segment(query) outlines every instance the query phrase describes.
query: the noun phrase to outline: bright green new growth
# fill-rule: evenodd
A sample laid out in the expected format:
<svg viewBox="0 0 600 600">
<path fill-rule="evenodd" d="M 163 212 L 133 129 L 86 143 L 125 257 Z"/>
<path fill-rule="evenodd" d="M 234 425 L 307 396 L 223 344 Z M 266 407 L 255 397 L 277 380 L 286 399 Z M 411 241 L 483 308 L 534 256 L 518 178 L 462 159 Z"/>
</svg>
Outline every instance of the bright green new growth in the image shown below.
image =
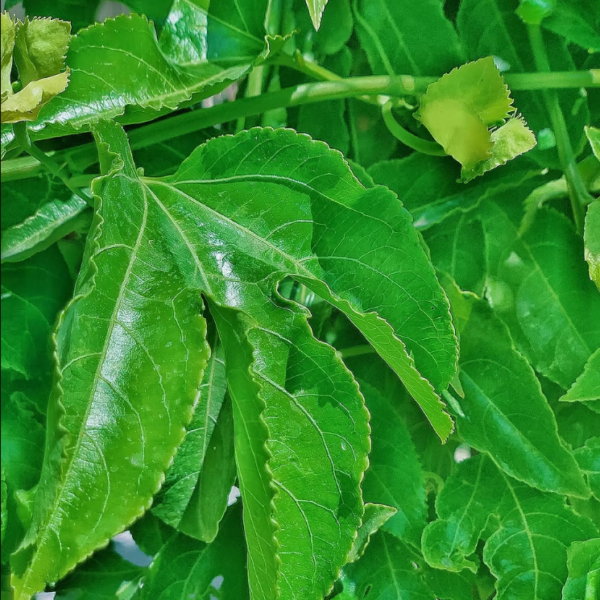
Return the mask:
<svg viewBox="0 0 600 600">
<path fill-rule="evenodd" d="M 35 120 L 43 106 L 66 89 L 69 79 L 69 68 L 63 71 L 66 53 L 70 38 L 71 23 L 52 19 L 26 19 L 24 23 L 14 21 L 7 14 L 2 13 L 2 123 L 12 123 Z M 13 57 L 19 73 L 19 82 L 22 88 L 14 94 L 10 79 Z"/>
<path fill-rule="evenodd" d="M 463 181 L 467 182 L 480 175 L 505 163 L 535 146 L 535 138 L 522 118 L 509 117 L 514 111 L 508 89 L 491 56 L 455 69 L 428 87 L 426 94 L 421 99 L 420 107 L 415 115 L 447 153 L 458 161 L 463 167 L 461 173 Z"/>
</svg>

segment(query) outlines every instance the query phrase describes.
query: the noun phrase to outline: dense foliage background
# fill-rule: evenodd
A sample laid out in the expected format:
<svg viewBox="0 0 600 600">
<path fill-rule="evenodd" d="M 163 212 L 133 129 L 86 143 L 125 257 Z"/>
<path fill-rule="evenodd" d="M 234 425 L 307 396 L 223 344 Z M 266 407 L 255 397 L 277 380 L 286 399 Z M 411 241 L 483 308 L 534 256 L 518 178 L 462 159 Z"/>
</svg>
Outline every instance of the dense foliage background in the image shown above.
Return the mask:
<svg viewBox="0 0 600 600">
<path fill-rule="evenodd" d="M 600 593 L 600 2 L 587 0 L 130 0 L 118 8 L 90 0 L 26 0 L 2 15 L 2 598 L 28 599 L 47 589 L 63 600 L 276 600 L 488 600 L 595 600 Z M 95 23 L 107 10 L 123 14 Z M 123 552 L 123 539 L 137 549 Z"/>
</svg>

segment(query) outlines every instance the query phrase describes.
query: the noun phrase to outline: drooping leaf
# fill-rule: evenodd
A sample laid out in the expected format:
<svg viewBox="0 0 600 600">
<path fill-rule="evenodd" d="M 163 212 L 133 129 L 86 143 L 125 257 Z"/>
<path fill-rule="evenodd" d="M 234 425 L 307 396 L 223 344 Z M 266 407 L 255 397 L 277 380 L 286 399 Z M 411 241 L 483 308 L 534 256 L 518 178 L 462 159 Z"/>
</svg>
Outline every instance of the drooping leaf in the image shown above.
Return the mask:
<svg viewBox="0 0 600 600">
<path fill-rule="evenodd" d="M 180 442 L 198 396 L 198 389 L 208 355 L 201 299 L 184 282 L 165 252 L 148 212 L 154 208 L 130 178 L 137 175 L 118 132 L 107 126 L 99 136 L 103 167 L 110 174 L 94 182 L 93 190 L 97 198 L 97 212 L 88 241 L 85 263 L 77 283 L 75 299 L 61 318 L 57 336 L 57 359 L 60 378 L 49 409 L 47 451 L 30 530 L 13 562 L 13 583 L 16 599 L 26 598 L 58 579 L 146 511 Z M 122 367 L 130 376 L 121 379 Z M 122 159 L 111 152 L 124 153 Z M 80 531 L 89 532 L 83 540 Z"/>
<path fill-rule="evenodd" d="M 240 503 L 236 502 L 228 511 L 222 523 L 221 531 L 213 543 L 207 544 L 179 534 L 170 539 L 160 551 L 148 569 L 141 595 L 142 600 L 185 600 L 192 598 L 199 600 L 209 600 L 216 597 L 223 600 L 246 600 L 249 596 L 245 569 L 247 560 L 243 534 Z"/>
<path fill-rule="evenodd" d="M 568 550 L 567 558 L 569 575 L 562 592 L 562 600 L 587 600 L 598 596 L 600 592 L 600 539 L 592 539 L 585 541 L 572 543 Z"/>
<path fill-rule="evenodd" d="M 411 74 L 416 75 L 440 75 L 463 62 L 463 54 L 453 25 L 444 16 L 442 4 L 436 0 L 425 0 L 415 3 L 408 0 L 354 0 L 354 8 L 357 32 L 362 46 L 367 53 L 372 72 L 377 75 Z"/>
<path fill-rule="evenodd" d="M 578 515 L 558 496 L 539 492 L 504 475 L 485 453 L 460 463 L 455 474 L 450 477 L 435 502 L 440 519 L 429 524 L 424 532 L 423 547 L 425 557 L 430 564 L 452 570 L 460 570 L 466 567 L 475 569 L 472 555 L 485 528 L 488 536 L 483 551 L 483 559 L 498 580 L 496 585 L 498 597 L 504 600 L 521 600 L 526 597 L 541 600 L 556 600 L 567 578 L 566 551 L 569 544 L 597 536 L 598 532 L 589 520 Z"/>
<path fill-rule="evenodd" d="M 366 503 L 363 517 L 361 525 L 358 530 L 357 535 L 347 559 L 348 563 L 358 560 L 364 553 L 368 545 L 373 534 L 380 530 L 383 525 L 392 517 L 397 513 L 396 509 L 392 507 L 380 504 Z"/>
<path fill-rule="evenodd" d="M 56 588 L 56 600 L 125 600 L 122 594 L 128 588 L 132 588 L 132 594 L 127 599 L 133 597 L 133 593 L 139 586 L 139 582 L 144 570 L 121 557 L 115 550 L 113 544 L 107 548 L 94 554 L 73 573 L 61 581 Z"/>
<path fill-rule="evenodd" d="M 554 415 L 543 395 L 534 371 L 527 362 L 515 349 L 507 329 L 484 301 L 473 301 L 468 322 L 460 334 L 461 346 L 459 373 L 465 396 L 459 403 L 463 414 L 459 414 L 456 420 L 461 437 L 469 444 L 481 451 L 488 451 L 500 467 L 512 476 L 544 491 L 588 497 L 589 491 L 570 451 L 561 443 Z"/>
<path fill-rule="evenodd" d="M 543 209 L 538 212 L 534 225 L 515 241 L 502 240 L 496 233 L 494 243 L 498 243 L 500 260 L 495 285 L 488 290 L 491 302 L 501 317 L 507 324 L 519 350 L 523 352 L 537 370 L 566 389 L 570 386 L 581 373 L 589 357 L 600 345 L 600 298 L 593 284 L 587 277 L 585 264 L 581 259 L 583 252 L 581 240 L 568 220 L 555 211 Z M 503 210 L 497 206 L 496 213 Z M 507 223 L 507 232 L 511 226 Z"/>
<path fill-rule="evenodd" d="M 536 67 L 530 47 L 526 26 L 515 12 L 518 6 L 517 0 L 464 0 L 460 5 L 457 18 L 457 25 L 461 41 L 471 61 L 487 56 L 493 56 L 512 73 L 536 71 Z M 537 138 L 552 130 L 552 123 L 542 95 L 539 91 L 517 91 L 512 93 L 516 106 Z M 572 147 L 576 149 L 581 147 L 583 128 L 588 122 L 588 112 L 586 100 L 580 96 L 578 90 L 559 90 L 558 95 L 561 109 L 565 119 Z M 575 64 L 563 40 L 548 31 L 544 31 L 544 38 L 552 71 L 566 71 L 575 69 Z M 546 167 L 560 168 L 560 162 L 555 142 L 545 145 L 541 145 L 527 154 Z"/>
<path fill-rule="evenodd" d="M 415 449 L 407 430 L 391 400 L 382 396 L 378 390 L 361 380 L 360 387 L 371 415 L 372 447 L 369 459 L 369 466 L 362 486 L 365 501 L 394 507 L 398 512 L 383 524 L 383 529 L 403 540 L 419 547 L 421 534 L 426 522 L 426 503 L 424 478 Z"/>
<path fill-rule="evenodd" d="M 530 180 L 540 173 L 517 161 L 508 164 L 504 169 L 490 172 L 481 177 L 466 184 L 457 182 L 459 173 L 455 162 L 449 158 L 435 157 L 416 152 L 405 158 L 380 162 L 370 166 L 369 173 L 377 183 L 385 185 L 395 192 L 415 219 L 415 227 L 425 229 L 442 221 L 458 212 L 466 212 L 495 197 L 504 199 L 508 193 L 515 194 L 531 184 Z"/>
<path fill-rule="evenodd" d="M 221 348 L 214 335 L 211 342 L 212 353 L 204 373 L 204 378 L 200 387 L 200 396 L 184 440 L 180 446 L 173 464 L 167 472 L 164 484 L 153 502 L 152 512 L 175 529 L 180 528 L 186 512 L 190 507 L 192 496 L 201 485 L 200 480 L 210 444 L 214 446 L 217 441 L 212 439 L 226 392 L 225 368 Z M 216 524 L 208 524 L 211 532 L 210 539 L 205 539 L 202 526 L 198 527 L 198 535 L 192 536 L 210 543 L 214 538 L 219 521 L 226 508 L 227 497 L 233 482 L 229 474 L 228 485 L 225 490 L 212 489 L 210 493 L 215 494 L 214 501 L 223 507 Z M 202 507 L 196 507 L 199 509 L 198 520 L 203 521 Z"/>
<path fill-rule="evenodd" d="M 22 222 L 3 231 L 0 245 L 2 262 L 15 262 L 24 260 L 37 253 L 44 250 L 63 237 L 81 228 L 87 228 L 91 222 L 91 211 L 86 211 L 90 207 L 81 197 L 73 195 L 66 203 L 61 200 L 52 200 L 42 206 L 32 215 Z"/>
<path fill-rule="evenodd" d="M 600 412 L 600 348 L 592 354 L 587 362 L 583 371 L 566 393 L 560 400 L 564 402 L 585 402 L 586 406 L 591 409 Z"/>
</svg>

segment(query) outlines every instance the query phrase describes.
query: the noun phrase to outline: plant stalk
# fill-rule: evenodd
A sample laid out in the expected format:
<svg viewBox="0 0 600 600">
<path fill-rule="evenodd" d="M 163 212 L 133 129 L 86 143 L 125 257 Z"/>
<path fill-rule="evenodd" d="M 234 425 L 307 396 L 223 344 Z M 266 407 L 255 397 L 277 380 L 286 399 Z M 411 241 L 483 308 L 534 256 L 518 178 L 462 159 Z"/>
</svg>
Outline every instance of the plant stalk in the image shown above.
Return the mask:
<svg viewBox="0 0 600 600">
<path fill-rule="evenodd" d="M 543 89 L 542 93 L 550 118 L 557 143 L 557 148 L 561 164 L 567 183 L 573 216 L 576 228 L 579 233 L 583 233 L 584 217 L 584 208 L 591 200 L 577 166 L 566 123 L 561 109 L 558 95 L 555 89 Z M 540 25 L 528 25 L 528 33 L 536 67 L 543 74 L 550 74 L 550 66 Z"/>
<path fill-rule="evenodd" d="M 208 127 L 262 113 L 269 110 L 329 100 L 370 95 L 384 95 L 386 102 L 389 96 L 396 97 L 422 94 L 435 77 L 414 77 L 406 75 L 357 77 L 344 79 L 318 65 L 303 60 L 303 65 L 300 70 L 314 77 L 328 80 L 304 84 L 248 98 L 244 98 L 208 108 L 187 112 L 142 126 L 129 132 L 133 149 L 138 149 Z M 600 87 L 600 70 L 573 72 L 547 72 L 505 75 L 505 81 L 514 90 L 533 90 L 558 88 Z M 2 181 L 11 181 L 35 176 L 42 171 L 41 163 L 30 157 L 25 157 L 2 162 Z M 58 161 L 67 160 L 74 170 L 82 170 L 96 163 L 97 159 L 95 144 L 91 143 L 55 154 Z M 298 68 L 298 62 L 289 56 L 283 59 L 286 67 Z"/>
</svg>

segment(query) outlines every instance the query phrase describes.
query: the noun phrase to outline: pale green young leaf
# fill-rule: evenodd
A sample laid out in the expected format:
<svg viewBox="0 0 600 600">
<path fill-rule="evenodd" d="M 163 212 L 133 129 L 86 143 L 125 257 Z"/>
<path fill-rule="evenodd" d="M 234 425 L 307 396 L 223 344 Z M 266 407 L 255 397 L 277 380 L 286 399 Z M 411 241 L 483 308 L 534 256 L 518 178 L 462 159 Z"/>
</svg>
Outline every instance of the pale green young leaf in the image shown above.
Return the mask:
<svg viewBox="0 0 600 600">
<path fill-rule="evenodd" d="M 465 396 L 459 402 L 462 412 L 456 419 L 460 435 L 467 443 L 481 451 L 488 451 L 500 467 L 512 476 L 540 490 L 588 498 L 589 491 L 573 456 L 560 440 L 554 415 L 543 394 L 534 372 L 528 363 L 515 349 L 507 329 L 485 302 L 474 300 L 468 322 L 460 334 L 461 346 L 459 373 Z"/>
<path fill-rule="evenodd" d="M 470 61 L 484 57 L 495 56 L 513 73 L 537 71 L 530 47 L 526 26 L 515 12 L 517 5 L 516 0 L 463 0 L 460 4 L 457 19 L 457 25 L 461 41 Z M 572 147 L 576 149 L 581 147 L 584 126 L 588 124 L 589 114 L 586 100 L 580 95 L 578 90 L 561 90 L 557 92 L 562 112 L 565 118 Z M 513 93 L 516 106 L 537 138 L 540 133 L 552 129 L 552 123 L 542 95 L 539 91 L 519 91 Z M 544 31 L 544 38 L 549 57 L 550 66 L 552 71 L 564 71 L 576 69 L 575 64 L 564 41 L 549 31 Z M 528 155 L 544 166 L 552 168 L 561 168 L 556 145 L 533 149 Z"/>
<path fill-rule="evenodd" d="M 1 87 L 1 95 L 2 103 L 10 95 L 12 94 L 11 73 L 13 62 L 13 51 L 15 42 L 16 30 L 16 24 L 8 14 L 3 12 L 1 15 L 1 67 L 0 75 Z"/>
<path fill-rule="evenodd" d="M 306 0 L 306 2 L 311 18 L 313 24 L 315 29 L 319 30 L 324 12 L 328 2 L 328 0 Z"/>
<path fill-rule="evenodd" d="M 161 237 L 148 213 L 153 209 L 143 191 L 132 181 L 136 174 L 122 130 L 106 125 L 98 135 L 103 168 L 111 173 L 93 182 L 97 209 L 74 299 L 60 319 L 56 342 L 58 380 L 49 409 L 47 450 L 30 529 L 14 559 L 12 583 L 18 600 L 27 598 L 61 577 L 141 515 L 148 508 L 181 441 L 198 397 L 198 389 L 208 356 L 201 298 L 191 291 L 171 262 L 171 253 L 159 245 Z M 124 367 L 128 377 L 119 377 Z M 90 470 L 90 460 L 98 467 Z"/>
<path fill-rule="evenodd" d="M 64 67 L 65 57 L 69 44 L 71 29 L 70 22 L 53 19 L 35 19 L 31 20 L 27 18 L 24 23 L 18 25 L 15 43 L 14 58 L 19 74 L 19 79 L 24 87 L 34 81 L 45 79 L 59 74 Z"/>
<path fill-rule="evenodd" d="M 387 521 L 396 514 L 397 510 L 393 507 L 380 504 L 366 503 L 364 509 L 364 513 L 361 524 L 359 528 L 351 550 L 347 558 L 348 563 L 354 562 L 363 556 L 373 534 L 380 530 Z"/>
<path fill-rule="evenodd" d="M 377 75 L 407 74 L 432 76 L 442 74 L 463 62 L 463 53 L 455 30 L 451 22 L 444 15 L 442 3 L 437 0 L 423 0 L 419 2 L 408 0 L 354 0 L 354 9 L 357 31 L 361 45 L 365 49 L 373 73 Z"/>
<path fill-rule="evenodd" d="M 600 538 L 585 541 L 572 543 L 567 552 L 568 569 L 569 575 L 562 592 L 561 600 L 592 600 L 600 595 Z"/>
<path fill-rule="evenodd" d="M 427 511 L 424 478 L 416 451 L 406 428 L 391 398 L 384 397 L 377 389 L 359 379 L 360 387 L 371 415 L 372 447 L 369 459 L 369 466 L 362 486 L 365 501 L 393 507 L 398 511 L 382 525 L 384 530 L 418 547 L 422 531 L 425 526 Z"/>
<path fill-rule="evenodd" d="M 186 435 L 177 452 L 173 464 L 165 474 L 165 481 L 153 501 L 152 512 L 166 523 L 177 529 L 180 525 L 200 479 L 209 445 L 214 443 L 212 438 L 226 392 L 225 367 L 223 360 L 222 350 L 215 334 L 210 339 L 212 352 L 208 361 L 200 389 L 199 399 L 196 405 L 192 419 L 187 428 Z M 225 490 L 223 513 L 225 508 L 229 489 Z"/>
<path fill-rule="evenodd" d="M 490 139 L 493 145 L 491 149 L 491 156 L 486 160 L 476 165 L 471 169 L 463 170 L 463 180 L 466 182 L 486 172 L 504 164 L 522 154 L 532 149 L 537 143 L 535 137 L 522 118 L 512 117 L 506 123 L 491 133 Z"/>
<path fill-rule="evenodd" d="M 482 556 L 496 579 L 497 597 L 503 600 L 522 600 L 527 597 L 542 600 L 556 600 L 567 578 L 566 549 L 573 541 L 582 541 L 598 535 L 598 531 L 589 520 L 576 514 L 559 496 L 539 492 L 504 475 L 485 453 L 462 462 L 435 501 L 441 519 L 430 523 L 424 533 L 423 548 L 426 559 L 441 567 L 457 570 L 466 567 L 486 527 L 486 539 Z"/>
<path fill-rule="evenodd" d="M 237 501 L 228 511 L 223 520 L 221 530 L 213 543 L 207 544 L 179 534 L 171 538 L 159 552 L 147 571 L 140 596 L 142 600 L 187 600 L 191 598 L 198 600 L 210 600 L 215 597 L 221 600 L 247 600 L 249 596 L 246 574 L 246 551 L 244 543 L 241 506 Z"/>
<path fill-rule="evenodd" d="M 584 230 L 584 250 L 585 256 L 589 269 L 589 277 L 596 285 L 600 291 L 600 200 L 598 199 L 590 203 L 587 209 Z"/>
</svg>

